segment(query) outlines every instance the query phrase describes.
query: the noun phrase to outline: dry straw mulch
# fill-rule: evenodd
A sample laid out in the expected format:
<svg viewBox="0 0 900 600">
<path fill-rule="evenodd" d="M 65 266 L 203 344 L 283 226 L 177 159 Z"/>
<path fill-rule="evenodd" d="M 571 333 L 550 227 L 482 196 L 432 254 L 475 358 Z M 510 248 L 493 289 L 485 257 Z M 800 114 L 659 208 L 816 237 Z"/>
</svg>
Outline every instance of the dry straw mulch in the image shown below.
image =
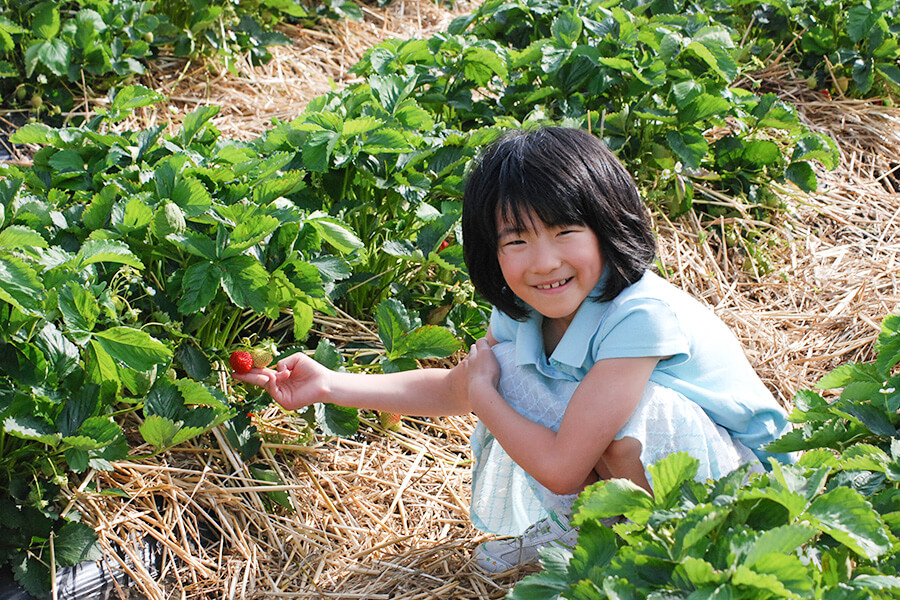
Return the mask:
<svg viewBox="0 0 900 600">
<path fill-rule="evenodd" d="M 150 598 L 321 598 L 326 599 L 501 598 L 522 573 L 488 577 L 470 564 L 470 551 L 484 536 L 470 526 L 467 516 L 470 470 L 467 440 L 474 424 L 470 417 L 423 421 L 407 417 L 401 433 L 385 433 L 369 420 L 353 440 L 320 440 L 304 443 L 297 417 L 271 407 L 255 418 L 267 441 L 254 461 L 278 473 L 285 483 L 276 487 L 255 478 L 218 432 L 160 456 L 118 463 L 111 473 L 92 472 L 71 501 L 97 529 L 106 548 L 134 547 L 134 540 L 150 536 L 162 547 L 161 573 L 156 576 L 140 566 L 130 568 L 136 585 L 129 595 Z M 775 65 L 755 81 L 795 103 L 806 125 L 834 136 L 841 150 L 841 166 L 832 172 L 820 171 L 821 191 L 809 196 L 787 187 L 780 191 L 792 214 L 770 227 L 772 272 L 756 277 L 744 271 L 742 255 L 721 250 L 712 237 L 725 223 L 656 218 L 662 262 L 673 272 L 670 278 L 709 304 L 736 331 L 764 380 L 786 407 L 796 391 L 812 387 L 823 373 L 844 362 L 869 360 L 881 318 L 896 309 L 898 297 L 897 262 L 900 219 L 900 111 L 870 101 L 826 100 L 793 81 L 791 74 Z M 207 66 L 163 61 L 145 82 L 172 98 L 167 107 L 139 115 L 146 122 L 174 119 L 198 105 L 213 104 L 223 107 L 215 123 L 226 137 L 249 138 L 264 132 L 273 118 L 291 120 L 311 98 L 350 81 L 347 69 L 373 44 L 386 37 L 426 36 L 444 27 L 456 13 L 425 0 L 395 1 L 385 9 L 367 8 L 364 23 L 340 22 L 318 31 L 294 31 L 295 44 L 274 50 L 275 60 L 260 68 L 243 67 L 238 77 L 208 71 Z M 316 328 L 331 338 L 372 336 L 351 320 L 322 319 Z M 271 492 L 284 492 L 295 510 L 287 511 L 271 501 Z M 127 496 L 87 492 L 93 488 L 124 491 Z"/>
</svg>

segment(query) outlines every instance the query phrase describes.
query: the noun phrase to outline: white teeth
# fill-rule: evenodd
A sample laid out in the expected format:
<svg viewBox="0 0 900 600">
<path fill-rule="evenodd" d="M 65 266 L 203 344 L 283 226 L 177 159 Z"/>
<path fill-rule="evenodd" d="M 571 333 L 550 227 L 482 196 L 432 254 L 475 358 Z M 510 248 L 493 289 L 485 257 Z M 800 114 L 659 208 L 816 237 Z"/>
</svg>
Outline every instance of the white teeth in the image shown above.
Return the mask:
<svg viewBox="0 0 900 600">
<path fill-rule="evenodd" d="M 551 284 L 539 285 L 535 286 L 539 289 L 545 290 L 546 289 L 553 289 L 558 287 L 568 282 L 571 279 L 567 279 L 558 281 Z"/>
</svg>

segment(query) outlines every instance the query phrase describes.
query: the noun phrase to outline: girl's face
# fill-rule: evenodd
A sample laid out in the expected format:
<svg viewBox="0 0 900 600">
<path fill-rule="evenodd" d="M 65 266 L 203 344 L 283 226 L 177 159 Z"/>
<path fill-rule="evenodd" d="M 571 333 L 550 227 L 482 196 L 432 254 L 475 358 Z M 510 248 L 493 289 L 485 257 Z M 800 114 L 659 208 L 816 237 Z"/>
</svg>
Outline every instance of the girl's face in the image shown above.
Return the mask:
<svg viewBox="0 0 900 600">
<path fill-rule="evenodd" d="M 581 304 L 594 289 L 600 278 L 604 265 L 598 237 L 587 225 L 548 226 L 532 214 L 523 221 L 531 226 L 522 231 L 506 219 L 498 218 L 498 261 L 507 285 L 516 296 L 553 323 L 561 333 L 567 328 Z"/>
</svg>

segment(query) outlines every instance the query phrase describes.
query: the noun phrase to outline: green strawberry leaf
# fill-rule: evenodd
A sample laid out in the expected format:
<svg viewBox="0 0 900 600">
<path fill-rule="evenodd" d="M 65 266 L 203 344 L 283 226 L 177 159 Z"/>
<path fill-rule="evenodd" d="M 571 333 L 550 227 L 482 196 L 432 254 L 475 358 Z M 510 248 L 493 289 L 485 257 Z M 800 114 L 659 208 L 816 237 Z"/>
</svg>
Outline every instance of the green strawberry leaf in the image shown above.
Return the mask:
<svg viewBox="0 0 900 600">
<path fill-rule="evenodd" d="M 99 341 L 95 339 L 89 339 L 89 344 L 85 349 L 83 354 L 86 372 L 90 380 L 95 383 L 103 383 L 110 382 L 118 385 L 120 383 L 118 374 L 119 370 L 113 357 L 107 352 Z"/>
<path fill-rule="evenodd" d="M 185 271 L 181 286 L 182 294 L 178 301 L 178 309 L 181 314 L 188 315 L 197 313 L 211 305 L 219 289 L 221 281 L 221 271 L 218 266 L 208 261 L 191 264 Z"/>
<path fill-rule="evenodd" d="M 92 264 L 104 262 L 124 264 L 142 270 L 144 265 L 133 253 L 126 243 L 113 240 L 98 240 L 88 239 L 82 246 L 71 262 L 74 269 L 79 271 Z"/>
<path fill-rule="evenodd" d="M 276 471 L 267 466 L 254 464 L 248 467 L 249 472 L 254 479 L 278 485 L 285 485 L 285 483 L 281 478 Z M 284 490 L 277 490 L 264 492 L 266 496 L 277 504 L 293 512 L 294 507 L 289 494 Z"/>
<path fill-rule="evenodd" d="M 231 410 L 227 407 L 226 400 L 218 389 L 209 387 L 199 382 L 189 379 L 176 379 L 174 383 L 176 387 L 183 397 L 185 406 L 202 405 L 225 411 Z"/>
<path fill-rule="evenodd" d="M 714 538 L 712 532 L 716 531 L 729 516 L 731 511 L 710 505 L 703 505 L 692 510 L 679 521 L 673 533 L 673 552 L 676 557 L 683 557 L 687 555 L 695 555 L 698 548 L 705 548 L 709 543 L 709 539 Z"/>
<path fill-rule="evenodd" d="M 108 118 L 113 122 L 119 121 L 127 117 L 134 109 L 153 105 L 162 101 L 165 99 L 163 95 L 144 86 L 140 85 L 129 85 L 116 91 L 108 111 Z"/>
<path fill-rule="evenodd" d="M 253 425 L 249 416 L 242 412 L 238 412 L 235 416 L 225 422 L 223 428 L 229 444 L 238 451 L 242 459 L 246 461 L 252 458 L 260 449 L 262 442 L 259 436 L 257 428 Z"/>
<path fill-rule="evenodd" d="M 370 76 L 367 80 L 373 95 L 378 103 L 390 114 L 394 113 L 396 108 L 416 87 L 418 80 L 418 76 L 416 75 L 405 77 L 395 74 L 391 74 L 383 76 L 375 75 Z M 343 135 L 347 135 L 346 130 Z"/>
<path fill-rule="evenodd" d="M 51 588 L 50 584 L 51 578 L 49 567 L 37 557 L 31 556 L 25 552 L 19 552 L 11 557 L 10 561 L 16 582 L 20 584 L 26 591 L 36 598 L 51 598 Z"/>
<path fill-rule="evenodd" d="M 585 489 L 576 501 L 574 508 L 574 522 L 576 527 L 588 520 L 606 518 L 625 514 L 630 519 L 639 523 L 641 518 L 649 514 L 654 505 L 653 497 L 645 490 L 629 480 L 620 479 L 599 482 Z"/>
<path fill-rule="evenodd" d="M 181 427 L 181 422 L 177 423 L 168 418 L 153 414 L 146 416 L 144 421 L 139 427 L 139 431 L 145 441 L 159 450 L 165 450 L 173 445 L 173 440 L 178 433 Z"/>
<path fill-rule="evenodd" d="M 145 403 L 144 409 L 147 414 L 164 417 L 174 421 L 181 420 L 185 412 L 185 404 L 179 390 L 169 378 L 165 377 L 158 380 L 148 394 Z"/>
<path fill-rule="evenodd" d="M 0 254 L 0 300 L 12 305 L 27 315 L 38 315 L 42 313 L 45 295 L 42 282 L 35 270 L 21 258 L 10 255 Z"/>
<path fill-rule="evenodd" d="M 654 495 L 657 506 L 669 508 L 677 501 L 679 489 L 683 483 L 690 481 L 697 475 L 700 462 L 685 452 L 678 452 L 670 455 L 647 468 L 652 478 Z"/>
<path fill-rule="evenodd" d="M 37 38 L 45 40 L 49 40 L 55 37 L 59 32 L 61 24 L 60 12 L 58 7 L 51 2 L 42 2 L 33 8 L 32 19 L 32 34 Z"/>
<path fill-rule="evenodd" d="M 70 61 L 71 48 L 64 40 L 57 38 L 47 40 L 35 41 L 26 49 L 25 56 L 26 76 L 31 78 L 39 64 L 43 64 L 55 75 L 61 77 L 65 75 Z"/>
<path fill-rule="evenodd" d="M 239 253 L 261 242 L 272 234 L 278 227 L 280 223 L 275 217 L 267 215 L 253 215 L 238 222 L 231 234 L 230 242 L 226 253 Z"/>
<path fill-rule="evenodd" d="M 220 112 L 220 106 L 208 105 L 200 107 L 187 115 L 186 115 L 182 123 L 179 137 L 184 147 L 188 146 L 192 141 L 206 126 L 209 121 Z"/>
<path fill-rule="evenodd" d="M 242 308 L 251 308 L 259 313 L 265 312 L 268 307 L 268 296 L 269 274 L 259 261 L 250 256 L 243 255 L 222 260 L 218 268 L 222 286 L 228 296 L 235 305 Z"/>
<path fill-rule="evenodd" d="M 383 301 L 376 306 L 375 319 L 378 330 L 378 335 L 387 352 L 389 358 L 396 358 L 403 355 L 403 339 L 407 332 L 413 328 L 412 320 L 405 306 L 396 299 L 390 298 Z"/>
<path fill-rule="evenodd" d="M 765 573 L 759 573 L 754 571 L 743 564 L 739 564 L 734 569 L 731 580 L 732 585 L 747 588 L 763 597 L 790 597 L 788 590 L 776 575 Z"/>
<path fill-rule="evenodd" d="M 568 8 L 560 11 L 553 21 L 551 28 L 551 33 L 560 47 L 570 47 L 576 44 L 581 35 L 583 28 L 583 23 L 575 8 Z"/>
<path fill-rule="evenodd" d="M 539 573 L 527 576 L 514 586 L 506 597 L 510 600 L 536 600 L 560 598 L 562 593 L 570 589 L 570 584 L 565 569 L 560 568 L 560 564 L 565 561 L 561 558 L 557 560 L 552 560 L 548 562 L 547 568 Z M 565 552 L 557 548 L 547 550 L 551 555 L 555 552 Z"/>
<path fill-rule="evenodd" d="M 671 130 L 666 133 L 666 137 L 668 144 L 671 149 L 681 160 L 687 167 L 694 169 L 698 169 L 702 160 L 707 154 L 709 149 L 708 144 L 702 134 L 693 128 L 687 128 L 680 131 Z"/>
<path fill-rule="evenodd" d="M 870 590 L 885 590 L 889 589 L 896 590 L 900 590 L 900 577 L 889 575 L 877 575 L 861 574 L 847 583 L 855 589 Z"/>
<path fill-rule="evenodd" d="M 742 563 L 752 568 L 760 561 L 771 554 L 782 555 L 787 555 L 791 554 L 814 538 L 819 533 L 815 528 L 800 524 L 792 524 L 773 528 L 761 533 L 751 545 L 749 550 Z"/>
<path fill-rule="evenodd" d="M 208 357 L 199 349 L 191 343 L 183 343 L 176 353 L 176 358 L 189 377 L 198 381 L 203 381 L 207 379 L 212 372 L 212 366 Z"/>
<path fill-rule="evenodd" d="M 61 410 L 56 418 L 56 427 L 63 436 L 74 436 L 83 423 L 98 412 L 101 401 L 100 386 L 90 384 L 82 386 L 65 400 Z"/>
<path fill-rule="evenodd" d="M 57 174 L 64 173 L 84 173 L 86 166 L 78 151 L 74 149 L 65 149 L 57 152 L 51 156 L 48 162 L 56 170 Z"/>
<path fill-rule="evenodd" d="M 94 338 L 110 356 L 137 371 L 148 371 L 157 365 L 164 364 L 171 360 L 172 352 L 168 347 L 142 330 L 121 326 L 92 333 Z"/>
<path fill-rule="evenodd" d="M 94 529 L 83 523 L 69 522 L 64 525 L 55 536 L 54 543 L 54 552 L 57 565 L 61 567 L 73 566 L 85 561 L 97 561 L 103 559 L 103 553 L 100 546 L 97 542 L 98 539 Z"/>
<path fill-rule="evenodd" d="M 60 139 L 60 135 L 58 131 L 42 123 L 29 123 L 24 125 L 13 133 L 9 138 L 12 143 L 19 144 L 55 145 L 59 143 Z"/>
<path fill-rule="evenodd" d="M 587 578 L 596 569 L 606 566 L 615 556 L 618 549 L 616 541 L 616 536 L 612 529 L 601 524 L 597 521 L 590 520 L 584 522 L 581 526 L 577 546 L 573 549 L 571 562 L 569 566 L 569 574 L 575 578 Z"/>
<path fill-rule="evenodd" d="M 815 499 L 804 513 L 811 518 L 812 524 L 858 554 L 874 560 L 891 549 L 891 541 L 877 512 L 873 510 L 872 505 L 856 492 L 847 487 L 838 487 Z"/>
<path fill-rule="evenodd" d="M 55 447 L 60 443 L 61 435 L 51 425 L 44 420 L 34 416 L 28 415 L 21 415 L 17 416 L 8 416 L 3 421 L 3 431 L 18 438 L 37 441 L 50 446 Z"/>
<path fill-rule="evenodd" d="M 326 339 L 320 339 L 313 356 L 314 360 L 331 370 L 337 370 L 343 365 L 344 361 L 343 357 L 332 342 Z"/>
<path fill-rule="evenodd" d="M 684 557 L 676 568 L 674 574 L 673 579 L 686 581 L 692 587 L 696 589 L 708 586 L 718 586 L 725 582 L 727 575 L 721 571 L 714 568 L 712 564 L 702 559 L 691 556 Z"/>
<path fill-rule="evenodd" d="M 340 139 L 340 134 L 334 131 L 320 130 L 310 132 L 306 139 L 302 149 L 302 156 L 304 165 L 308 170 L 316 172 L 326 172 L 330 163 L 331 157 L 335 147 Z"/>
<path fill-rule="evenodd" d="M 359 427 L 358 409 L 343 407 L 331 404 L 317 404 L 315 409 L 317 422 L 325 435 L 340 437 L 349 437 L 355 434 Z"/>
<path fill-rule="evenodd" d="M 403 356 L 414 359 L 443 358 L 456 352 L 461 346 L 461 342 L 447 329 L 434 325 L 425 325 L 415 329 L 404 336 L 403 344 L 404 348 Z"/>
<path fill-rule="evenodd" d="M 77 343 L 82 344 L 87 340 L 88 335 L 93 329 L 100 312 L 100 308 L 96 298 L 93 294 L 80 285 L 74 282 L 70 282 L 58 292 L 58 306 L 66 326 Z"/>
<path fill-rule="evenodd" d="M 0 232 L 0 248 L 18 249 L 37 248 L 47 248 L 48 244 L 39 233 L 27 227 L 13 224 Z"/>
</svg>

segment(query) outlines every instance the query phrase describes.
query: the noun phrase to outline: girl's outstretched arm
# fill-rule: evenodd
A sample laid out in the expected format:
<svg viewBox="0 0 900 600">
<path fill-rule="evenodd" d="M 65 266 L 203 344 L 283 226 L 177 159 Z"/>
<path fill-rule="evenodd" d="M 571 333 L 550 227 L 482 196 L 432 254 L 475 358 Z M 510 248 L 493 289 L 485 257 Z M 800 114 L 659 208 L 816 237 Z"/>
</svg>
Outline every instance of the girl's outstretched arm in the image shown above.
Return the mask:
<svg viewBox="0 0 900 600">
<path fill-rule="evenodd" d="M 296 353 L 279 361 L 274 369 L 253 369 L 245 374 L 233 374 L 235 379 L 264 388 L 286 410 L 296 410 L 318 402 L 326 402 L 348 407 L 377 410 L 417 416 L 443 416 L 470 413 L 467 401 L 465 363 L 450 369 L 431 368 L 387 374 L 357 374 L 331 371 L 303 353 Z"/>
<path fill-rule="evenodd" d="M 468 377 L 468 395 L 471 408 L 513 460 L 549 490 L 559 494 L 575 493 L 583 488 L 606 450 L 637 407 L 658 359 L 654 357 L 607 359 L 597 362 L 578 386 L 569 403 L 557 433 L 520 415 L 498 394 L 499 366 L 487 342 L 479 339 L 465 360 Z"/>
</svg>

